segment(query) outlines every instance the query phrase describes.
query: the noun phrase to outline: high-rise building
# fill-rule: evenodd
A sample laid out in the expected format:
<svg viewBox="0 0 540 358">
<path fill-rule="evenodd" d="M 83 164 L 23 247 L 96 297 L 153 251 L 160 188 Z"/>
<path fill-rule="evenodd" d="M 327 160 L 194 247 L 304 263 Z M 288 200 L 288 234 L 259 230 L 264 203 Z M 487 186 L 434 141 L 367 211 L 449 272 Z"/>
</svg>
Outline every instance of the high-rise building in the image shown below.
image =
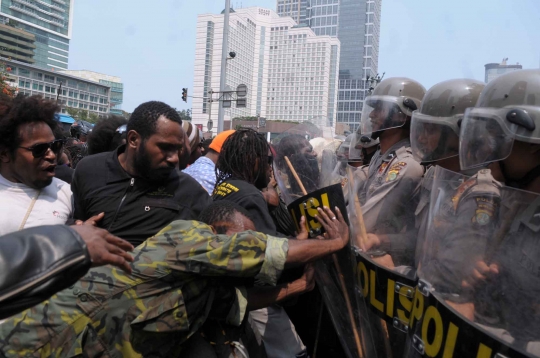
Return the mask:
<svg viewBox="0 0 540 358">
<path fill-rule="evenodd" d="M 58 98 L 59 102 L 62 106 L 62 113 L 66 113 L 66 107 L 69 107 L 87 111 L 94 114 L 102 116 L 109 113 L 109 104 L 111 100 L 111 90 L 110 86 L 86 79 L 54 71 L 47 70 L 18 61 L 10 60 L 3 60 L 6 65 L 7 76 L 12 85 L 17 88 L 19 92 L 28 95 L 40 95 L 45 98 L 52 99 Z"/>
<path fill-rule="evenodd" d="M 522 69 L 522 65 L 518 63 L 514 65 L 507 65 L 508 58 L 504 58 L 501 63 L 490 63 L 485 65 L 485 82 L 487 83 L 496 78 L 506 73 Z"/>
<path fill-rule="evenodd" d="M 84 79 L 101 84 L 102 85 L 110 87 L 110 114 L 122 115 L 122 110 L 121 106 L 123 101 L 123 84 L 121 78 L 119 77 L 103 74 L 92 71 L 84 70 L 63 70 L 59 73 L 64 73 L 72 76 Z"/>
<path fill-rule="evenodd" d="M 35 63 L 34 57 L 36 48 L 34 35 L 26 31 L 10 26 L 9 22 L 0 21 L 0 56 L 7 58 L 11 58 L 26 63 L 31 64 Z"/>
<path fill-rule="evenodd" d="M 0 0 L 0 21 L 4 22 L 9 21 L 14 26 L 35 36 L 34 65 L 43 68 L 51 70 L 68 68 L 69 43 L 71 36 L 74 0 Z"/>
<path fill-rule="evenodd" d="M 376 76 L 378 69 L 379 38 L 381 10 L 381 0 L 313 0 L 309 1 L 295 0 L 277 0 L 277 11 L 280 16 L 291 16 L 301 23 L 310 26 L 317 35 L 328 35 L 337 37 L 340 41 L 341 45 L 339 68 L 339 80 L 337 122 L 348 124 L 352 130 L 359 126 L 364 97 L 369 86 L 366 82 L 367 76 Z"/>
<path fill-rule="evenodd" d="M 264 117 L 268 120 L 314 121 L 323 125 L 332 125 L 335 121 L 335 116 L 339 54 L 339 39 L 328 36 L 317 36 L 308 26 L 299 26 L 291 17 L 279 17 L 274 11 L 257 7 L 232 10 L 229 21 L 229 45 L 228 52 L 235 52 L 236 56 L 227 60 L 227 87 L 234 91 L 239 84 L 245 84 L 248 88 L 245 108 L 236 108 L 234 103 L 225 113 L 226 120 L 238 117 Z M 193 123 L 206 125 L 210 116 L 217 125 L 218 102 L 214 102 L 211 109 L 209 101 L 209 90 L 219 91 L 223 26 L 223 14 L 206 14 L 198 16 L 192 112 Z M 214 100 L 219 96 L 214 93 Z"/>
<path fill-rule="evenodd" d="M 307 21 L 307 11 L 309 3 L 308 0 L 278 0 L 278 4 L 277 9 L 278 14 L 283 17 L 287 16 L 292 18 L 299 24 L 307 24 L 306 19 Z"/>
</svg>

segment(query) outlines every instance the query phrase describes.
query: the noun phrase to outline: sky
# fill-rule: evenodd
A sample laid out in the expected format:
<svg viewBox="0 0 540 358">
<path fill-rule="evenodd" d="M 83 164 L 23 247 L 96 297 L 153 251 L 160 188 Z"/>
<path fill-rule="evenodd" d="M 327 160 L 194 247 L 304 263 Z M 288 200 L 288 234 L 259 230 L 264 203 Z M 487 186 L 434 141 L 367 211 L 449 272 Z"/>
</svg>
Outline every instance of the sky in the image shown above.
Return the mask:
<svg viewBox="0 0 540 358">
<path fill-rule="evenodd" d="M 459 0 L 445 1 L 423 0 L 382 0 L 382 11 L 379 59 L 379 73 L 386 72 L 385 77 L 401 76 L 413 78 L 428 88 L 443 80 L 466 77 L 484 81 L 484 65 L 509 58 L 508 64 L 520 63 L 525 68 L 538 68 L 540 64 L 540 0 Z M 123 110 L 130 112 L 141 103 L 151 100 L 161 100 L 180 110 L 191 108 L 191 101 L 184 103 L 181 99 L 182 87 L 192 88 L 197 14 L 218 13 L 224 9 L 225 0 L 75 0 L 72 39 L 70 43 L 69 70 L 90 70 L 121 77 L 124 84 Z M 230 0 L 233 7 L 261 6 L 275 10 L 276 0 Z"/>
</svg>

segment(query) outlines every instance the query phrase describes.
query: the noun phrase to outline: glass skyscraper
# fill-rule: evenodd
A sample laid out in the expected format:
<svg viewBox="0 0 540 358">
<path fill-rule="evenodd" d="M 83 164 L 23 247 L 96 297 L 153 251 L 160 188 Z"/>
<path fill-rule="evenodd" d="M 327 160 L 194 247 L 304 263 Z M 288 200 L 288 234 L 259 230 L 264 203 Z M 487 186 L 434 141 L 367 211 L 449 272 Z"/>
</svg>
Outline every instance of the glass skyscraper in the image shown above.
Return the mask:
<svg viewBox="0 0 540 358">
<path fill-rule="evenodd" d="M 69 43 L 71 36 L 71 31 L 73 12 L 73 6 L 74 0 L 0 0 L 0 20 L 14 24 L 17 28 L 35 35 L 34 65 L 43 68 L 50 70 L 61 69 L 67 69 L 68 65 Z"/>
<path fill-rule="evenodd" d="M 341 43 L 339 70 L 339 86 L 338 93 L 337 122 L 341 122 L 349 125 L 352 131 L 359 126 L 364 97 L 369 86 L 366 82 L 367 76 L 376 76 L 378 69 L 379 35 L 380 30 L 381 0 L 277 0 L 277 8 L 279 16 L 289 16 L 299 23 L 310 26 L 317 35 L 324 35 L 337 36 Z"/>
</svg>

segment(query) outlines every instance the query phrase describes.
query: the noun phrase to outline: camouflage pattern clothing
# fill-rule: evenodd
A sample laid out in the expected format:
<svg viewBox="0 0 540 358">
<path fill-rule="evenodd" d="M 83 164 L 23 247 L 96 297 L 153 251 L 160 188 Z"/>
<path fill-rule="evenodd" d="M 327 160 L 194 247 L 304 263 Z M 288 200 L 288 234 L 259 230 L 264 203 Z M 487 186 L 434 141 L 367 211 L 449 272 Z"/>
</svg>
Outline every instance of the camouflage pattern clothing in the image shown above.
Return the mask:
<svg viewBox="0 0 540 358">
<path fill-rule="evenodd" d="M 282 272 L 288 251 L 288 240 L 249 231 L 230 236 L 214 234 L 208 225 L 194 221 L 175 221 L 142 244 L 134 251 L 133 274 L 129 275 L 111 266 L 93 269 L 75 285 L 55 295 L 50 299 L 0 324 L 0 349 L 6 357 L 73 357 L 83 355 L 93 357 L 171 357 L 180 353 L 182 343 L 195 333 L 215 310 L 215 306 L 223 306 L 223 302 L 230 302 L 226 309 L 221 308 L 221 315 L 227 323 L 239 325 L 244 316 L 247 303 L 247 294 L 244 288 L 238 288 L 250 278 L 255 277 L 273 286 Z"/>
</svg>

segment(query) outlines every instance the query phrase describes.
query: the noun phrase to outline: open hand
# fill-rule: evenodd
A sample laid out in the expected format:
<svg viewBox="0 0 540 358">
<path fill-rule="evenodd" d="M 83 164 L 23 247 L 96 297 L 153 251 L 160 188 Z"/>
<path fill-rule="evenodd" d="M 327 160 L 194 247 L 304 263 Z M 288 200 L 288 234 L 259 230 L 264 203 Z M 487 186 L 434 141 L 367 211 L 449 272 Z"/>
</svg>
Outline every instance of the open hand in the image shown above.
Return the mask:
<svg viewBox="0 0 540 358">
<path fill-rule="evenodd" d="M 349 240 L 349 228 L 342 215 L 339 208 L 335 207 L 336 216 L 328 207 L 324 207 L 324 210 L 320 208 L 317 208 L 319 214 L 316 217 L 326 231 L 324 235 L 326 239 L 335 240 L 340 244 L 340 248 L 345 247 Z"/>
<path fill-rule="evenodd" d="M 118 267 L 127 273 L 131 273 L 132 271 L 129 262 L 133 262 L 133 257 L 125 251 L 132 251 L 133 247 L 130 243 L 113 235 L 106 230 L 90 225 L 84 225 L 77 225 L 71 226 L 81 237 L 85 241 L 92 263 L 94 267 L 110 264 Z"/>
</svg>

